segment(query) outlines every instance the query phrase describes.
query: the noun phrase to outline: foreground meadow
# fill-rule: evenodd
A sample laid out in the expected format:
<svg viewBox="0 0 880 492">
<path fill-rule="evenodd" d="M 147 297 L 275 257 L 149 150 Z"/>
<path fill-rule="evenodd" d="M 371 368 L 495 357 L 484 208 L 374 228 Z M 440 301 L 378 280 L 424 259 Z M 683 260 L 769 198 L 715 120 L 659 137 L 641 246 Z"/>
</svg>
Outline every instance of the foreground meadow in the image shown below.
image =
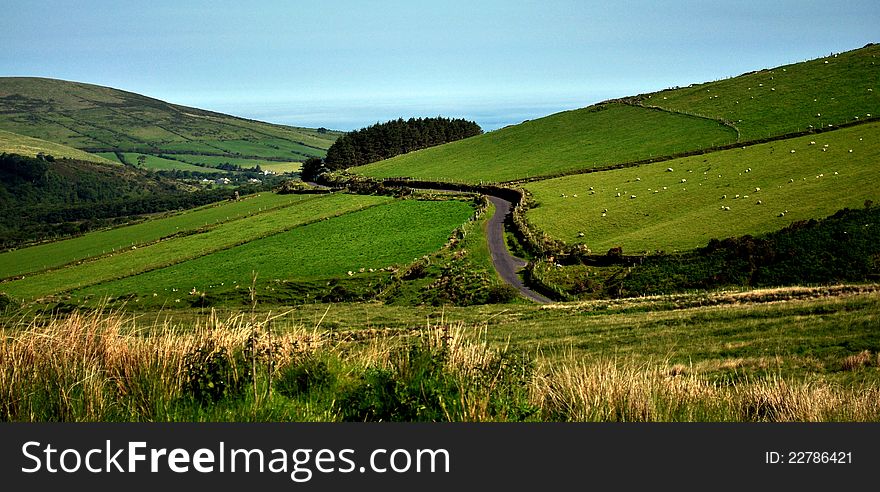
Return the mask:
<svg viewBox="0 0 880 492">
<path fill-rule="evenodd" d="M 356 305 L 312 306 L 277 312 L 170 311 L 152 316 L 133 316 L 120 312 L 84 311 L 61 317 L 5 317 L 0 352 L 0 419 L 18 421 L 396 421 L 880 421 L 880 339 L 877 331 L 880 299 L 875 286 L 834 287 L 650 298 L 552 305 L 547 307 L 504 305 L 438 310 Z"/>
</svg>

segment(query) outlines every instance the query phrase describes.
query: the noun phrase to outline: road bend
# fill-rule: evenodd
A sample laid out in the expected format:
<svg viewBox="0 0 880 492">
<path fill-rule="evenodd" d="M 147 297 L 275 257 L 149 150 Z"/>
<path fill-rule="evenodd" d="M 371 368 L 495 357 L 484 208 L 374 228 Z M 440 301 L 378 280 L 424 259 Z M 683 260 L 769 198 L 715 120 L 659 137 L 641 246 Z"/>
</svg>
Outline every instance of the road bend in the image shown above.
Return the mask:
<svg viewBox="0 0 880 492">
<path fill-rule="evenodd" d="M 528 288 L 517 273 L 526 266 L 527 262 L 512 255 L 506 247 L 504 232 L 504 221 L 511 209 L 511 203 L 503 198 L 489 195 L 489 199 L 495 207 L 495 212 L 489 221 L 487 227 L 487 234 L 488 244 L 494 266 L 500 277 L 519 291 L 524 296 L 538 303 L 551 303 L 550 299 Z"/>
</svg>

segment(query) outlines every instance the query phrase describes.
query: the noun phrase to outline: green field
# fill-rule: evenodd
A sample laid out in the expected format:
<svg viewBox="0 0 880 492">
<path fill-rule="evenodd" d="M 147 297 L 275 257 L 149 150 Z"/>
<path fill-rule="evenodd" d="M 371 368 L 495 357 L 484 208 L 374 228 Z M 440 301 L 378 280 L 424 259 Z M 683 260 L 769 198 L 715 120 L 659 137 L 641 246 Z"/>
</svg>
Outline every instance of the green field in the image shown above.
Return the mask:
<svg viewBox="0 0 880 492">
<path fill-rule="evenodd" d="M 217 156 L 182 154 L 178 154 L 174 156 L 177 160 L 193 164 L 211 167 L 215 167 L 224 164 L 237 165 L 246 169 L 258 166 L 263 170 L 268 170 L 280 173 L 289 172 L 297 172 L 301 166 L 301 162 L 286 162 L 270 161 L 263 159 L 256 159 L 237 157 Z"/>
<path fill-rule="evenodd" d="M 802 63 L 761 70 L 730 79 L 694 85 L 684 88 L 658 92 L 640 97 L 642 104 L 729 121 L 739 129 L 743 141 L 837 125 L 880 116 L 880 44 Z"/>
<path fill-rule="evenodd" d="M 0 130 L 0 153 L 18 154 L 30 157 L 34 157 L 41 153 L 51 155 L 57 158 L 67 158 L 102 163 L 118 162 L 115 157 L 108 159 L 102 156 L 85 152 L 74 148 L 35 138 Z"/>
<path fill-rule="evenodd" d="M 140 156 L 145 156 L 144 168 L 155 170 L 177 170 L 194 172 L 199 173 L 214 173 L 218 172 L 222 173 L 227 172 L 222 170 L 198 166 L 175 160 L 163 158 L 153 155 L 125 152 L 123 155 L 126 161 L 133 165 L 138 165 Z"/>
<path fill-rule="evenodd" d="M 377 177 L 408 177 L 466 182 L 501 182 L 579 169 L 588 169 L 736 142 L 736 131 L 714 121 L 660 111 L 612 103 L 560 113 L 463 140 L 414 152 L 352 169 L 356 173 Z"/>
<path fill-rule="evenodd" d="M 124 277 L 163 267 L 230 248 L 251 241 L 289 230 L 297 226 L 383 203 L 391 199 L 382 197 L 334 194 L 315 196 L 298 202 L 294 205 L 249 217 L 230 220 L 204 232 L 160 242 L 141 248 L 124 250 L 92 261 L 70 266 L 62 269 L 28 276 L 22 279 L 4 283 L 2 289 L 14 298 L 31 299 Z"/>
<path fill-rule="evenodd" d="M 305 195 L 279 195 L 272 193 L 263 193 L 253 196 L 248 196 L 237 202 L 225 202 L 194 209 L 160 218 L 155 218 L 134 225 L 89 233 L 75 238 L 43 244 L 0 254 L 0 279 L 57 267 L 92 257 L 149 243 L 170 236 L 187 233 L 203 228 L 214 227 L 219 224 L 283 207 L 311 198 Z"/>
<path fill-rule="evenodd" d="M 706 245 L 709 239 L 770 232 L 780 229 L 796 221 L 827 216 L 844 207 L 861 208 L 866 200 L 880 200 L 880 174 L 876 169 L 880 156 L 880 123 L 870 123 L 835 131 L 625 169 L 565 177 L 532 183 L 527 186 L 538 205 L 526 214 L 532 223 L 552 236 L 570 243 L 584 243 L 596 253 L 602 253 L 613 247 L 622 246 L 625 253 L 684 250 Z"/>
<path fill-rule="evenodd" d="M 168 267 L 85 289 L 77 294 L 97 296 L 134 294 L 151 299 L 154 292 L 159 294 L 161 302 L 181 297 L 193 289 L 210 294 L 220 293 L 249 285 L 255 272 L 260 279 L 298 280 L 326 277 L 346 277 L 349 272 L 358 275 L 390 266 L 409 263 L 420 256 L 437 250 L 448 240 L 452 230 L 464 223 L 473 212 L 472 207 L 462 201 L 397 201 L 317 222 Z"/>
</svg>

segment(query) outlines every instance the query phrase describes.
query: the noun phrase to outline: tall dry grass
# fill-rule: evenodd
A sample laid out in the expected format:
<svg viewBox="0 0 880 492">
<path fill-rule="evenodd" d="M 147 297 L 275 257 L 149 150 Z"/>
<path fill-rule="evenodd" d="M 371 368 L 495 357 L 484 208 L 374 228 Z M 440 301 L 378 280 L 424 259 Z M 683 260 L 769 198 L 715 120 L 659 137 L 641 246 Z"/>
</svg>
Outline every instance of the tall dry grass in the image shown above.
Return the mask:
<svg viewBox="0 0 880 492">
<path fill-rule="evenodd" d="M 43 321 L 38 319 L 0 330 L 0 420 L 48 421 L 167 420 L 173 417 L 172 403 L 180 399 L 184 381 L 186 356 L 201 348 L 232 353 L 250 344 L 256 357 L 272 357 L 275 364 L 281 364 L 300 351 L 312 350 L 324 343 L 323 337 L 299 327 L 287 327 L 282 335 L 271 336 L 269 329 L 272 318 L 258 319 L 240 313 L 221 320 L 214 312 L 184 329 L 177 328 L 167 318 L 146 329 L 139 328 L 136 318 L 117 312 L 106 314 L 95 311 L 90 313 L 76 313 Z"/>
<path fill-rule="evenodd" d="M 630 359 L 576 359 L 572 356 L 557 362 L 536 364 L 507 346 L 491 345 L 486 334 L 458 324 L 439 323 L 401 336 L 380 336 L 367 341 L 341 341 L 302 326 L 273 327 L 279 317 L 256 318 L 247 313 L 221 318 L 213 313 L 180 328 L 167 319 L 140 329 L 138 320 L 119 312 L 93 312 L 18 323 L 0 330 L 0 421 L 164 421 L 188 419 L 190 414 L 180 412 L 180 401 L 186 401 L 187 360 L 191 354 L 203 351 L 250 354 L 248 358 L 229 359 L 238 365 L 231 370 L 254 374 L 254 397 L 246 403 L 253 406 L 273 403 L 271 389 L 276 368 L 295 363 L 308 353 L 336 360 L 332 366 L 342 380 L 352 381 L 368 367 L 391 369 L 401 364 L 401 348 L 417 345 L 442 366 L 443 376 L 455 382 L 454 401 L 445 402 L 445 419 L 457 421 L 526 420 L 583 421 L 880 421 L 880 387 L 846 387 L 824 382 L 789 381 L 783 378 L 757 379 L 726 385 L 710 382 L 694 368 L 660 362 L 639 364 Z M 339 414 L 332 396 L 327 403 L 315 399 L 305 402 L 307 414 L 334 420 Z M 849 371 L 875 363 L 875 354 L 859 354 L 844 364 Z M 253 412 L 254 418 L 297 418 L 288 414 Z M 257 395 L 257 386 L 269 392 Z"/>
<path fill-rule="evenodd" d="M 639 365 L 629 360 L 602 359 L 593 361 L 573 360 L 549 367 L 535 379 L 533 396 L 543 415 L 552 420 L 637 422 L 658 421 L 814 422 L 829 421 L 880 421 L 880 388 L 846 388 L 827 382 L 787 381 L 780 377 L 753 380 L 731 385 L 710 382 L 699 375 L 667 363 Z"/>
</svg>

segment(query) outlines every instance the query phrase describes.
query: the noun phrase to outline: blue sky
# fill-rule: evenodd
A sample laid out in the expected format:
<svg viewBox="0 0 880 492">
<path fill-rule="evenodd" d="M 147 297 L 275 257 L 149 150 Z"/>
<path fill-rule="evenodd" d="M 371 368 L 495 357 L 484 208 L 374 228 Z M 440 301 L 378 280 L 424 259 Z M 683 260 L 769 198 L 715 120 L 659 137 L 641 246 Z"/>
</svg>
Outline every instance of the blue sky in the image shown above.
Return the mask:
<svg viewBox="0 0 880 492">
<path fill-rule="evenodd" d="M 564 109 L 581 107 L 603 99 L 737 75 L 750 70 L 799 61 L 880 42 L 880 1 L 799 1 L 745 0 L 737 2 L 677 1 L 668 2 L 516 1 L 335 1 L 331 2 L 154 0 L 147 2 L 88 0 L 7 0 L 0 22 L 0 76 L 40 76 L 94 83 L 124 89 L 169 101 L 278 122 L 348 129 L 398 116 L 439 115 L 472 117 L 489 129 Z"/>
</svg>

